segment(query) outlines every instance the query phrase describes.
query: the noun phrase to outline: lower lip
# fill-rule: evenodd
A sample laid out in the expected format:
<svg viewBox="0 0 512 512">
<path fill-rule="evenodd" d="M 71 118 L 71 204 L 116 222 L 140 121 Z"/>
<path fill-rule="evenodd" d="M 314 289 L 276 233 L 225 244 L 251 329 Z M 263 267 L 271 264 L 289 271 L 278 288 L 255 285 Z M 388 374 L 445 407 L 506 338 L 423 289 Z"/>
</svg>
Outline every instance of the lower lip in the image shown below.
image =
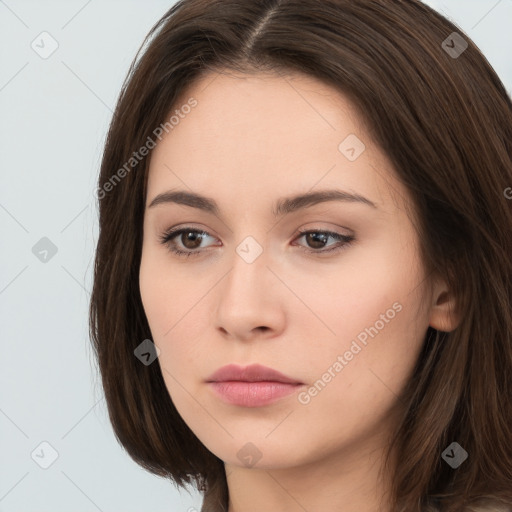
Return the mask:
<svg viewBox="0 0 512 512">
<path fill-rule="evenodd" d="M 247 407 L 258 407 L 270 404 L 278 400 L 295 392 L 302 384 L 290 384 L 279 382 L 271 382 L 267 381 L 259 382 L 229 381 L 223 382 L 211 382 L 209 383 L 213 390 L 226 402 L 230 404 Z"/>
</svg>

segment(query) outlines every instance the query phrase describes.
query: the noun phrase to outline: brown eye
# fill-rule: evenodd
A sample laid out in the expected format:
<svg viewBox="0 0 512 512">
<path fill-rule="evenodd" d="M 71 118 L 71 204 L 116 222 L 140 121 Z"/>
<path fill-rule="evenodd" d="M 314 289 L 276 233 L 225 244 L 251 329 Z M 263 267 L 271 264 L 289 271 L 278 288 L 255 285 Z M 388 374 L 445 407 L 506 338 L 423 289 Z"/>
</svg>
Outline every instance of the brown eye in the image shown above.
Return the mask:
<svg viewBox="0 0 512 512">
<path fill-rule="evenodd" d="M 160 242 L 167 247 L 171 252 L 181 256 L 185 256 L 198 255 L 203 252 L 201 245 L 202 241 L 207 237 L 213 238 L 209 233 L 191 228 L 182 228 L 165 232 L 160 238 Z"/>
<path fill-rule="evenodd" d="M 300 246 L 307 252 L 320 255 L 334 251 L 342 250 L 350 245 L 355 239 L 355 237 L 351 235 L 344 235 L 335 232 L 318 230 L 311 230 L 307 231 L 300 231 L 301 235 L 297 239 L 304 238 L 308 247 Z M 338 244 L 330 244 L 332 247 L 326 245 L 330 238 L 338 241 Z M 326 249 L 325 247 L 330 247 Z"/>
<path fill-rule="evenodd" d="M 185 248 L 193 250 L 199 248 L 204 237 L 202 233 L 194 231 L 185 231 L 181 233 L 180 240 Z"/>
<path fill-rule="evenodd" d="M 324 233 L 318 232 L 309 232 L 304 235 L 307 242 L 310 247 L 316 249 L 323 249 L 328 240 L 329 236 Z"/>
</svg>

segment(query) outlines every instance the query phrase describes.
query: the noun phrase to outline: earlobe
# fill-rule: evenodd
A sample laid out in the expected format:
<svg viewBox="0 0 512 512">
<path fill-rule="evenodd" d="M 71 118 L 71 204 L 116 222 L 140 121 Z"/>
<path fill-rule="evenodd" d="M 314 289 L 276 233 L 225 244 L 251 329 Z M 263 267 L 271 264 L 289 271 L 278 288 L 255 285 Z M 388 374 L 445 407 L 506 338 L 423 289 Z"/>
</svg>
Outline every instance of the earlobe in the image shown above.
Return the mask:
<svg viewBox="0 0 512 512">
<path fill-rule="evenodd" d="M 454 296 L 448 289 L 445 282 L 438 284 L 434 289 L 434 292 L 432 296 L 432 302 L 429 319 L 429 325 L 438 331 L 447 332 L 455 330 L 460 323 L 460 319 L 456 313 L 456 301 Z"/>
</svg>

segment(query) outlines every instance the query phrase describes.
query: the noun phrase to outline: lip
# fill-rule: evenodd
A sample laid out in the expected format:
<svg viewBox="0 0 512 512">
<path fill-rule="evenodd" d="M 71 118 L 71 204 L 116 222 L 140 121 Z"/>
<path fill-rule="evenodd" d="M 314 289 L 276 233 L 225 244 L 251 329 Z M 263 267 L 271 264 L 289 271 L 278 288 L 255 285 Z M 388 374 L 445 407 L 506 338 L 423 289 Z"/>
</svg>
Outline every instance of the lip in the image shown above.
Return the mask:
<svg viewBox="0 0 512 512">
<path fill-rule="evenodd" d="M 220 368 L 207 378 L 207 382 L 221 382 L 232 381 L 255 382 L 276 382 L 288 384 L 303 384 L 302 382 L 287 376 L 271 368 L 258 364 L 254 364 L 244 367 L 233 364 L 229 364 Z"/>
<path fill-rule="evenodd" d="M 247 407 L 259 407 L 273 403 L 295 392 L 303 383 L 287 376 L 273 369 L 258 364 L 242 367 L 232 364 L 223 367 L 216 371 L 206 381 L 219 398 L 229 404 Z"/>
</svg>

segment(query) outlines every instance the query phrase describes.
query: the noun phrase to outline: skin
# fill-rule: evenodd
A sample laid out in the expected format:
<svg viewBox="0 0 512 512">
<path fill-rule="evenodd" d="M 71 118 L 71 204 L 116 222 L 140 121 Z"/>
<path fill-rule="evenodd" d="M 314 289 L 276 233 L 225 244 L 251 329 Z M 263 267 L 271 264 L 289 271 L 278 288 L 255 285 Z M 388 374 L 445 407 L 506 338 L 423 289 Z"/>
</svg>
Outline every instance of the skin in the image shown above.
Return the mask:
<svg viewBox="0 0 512 512">
<path fill-rule="evenodd" d="M 336 90 L 305 75 L 237 75 L 224 73 L 208 75 L 193 85 L 173 108 L 179 108 L 192 96 L 199 104 L 157 144 L 152 153 L 149 170 L 139 288 L 167 388 L 179 413 L 201 442 L 225 463 L 230 497 L 229 512 L 299 512 L 316 510 L 354 512 L 389 511 L 389 475 L 380 476 L 383 455 L 402 408 L 398 397 L 413 369 L 429 325 L 447 332 L 458 324 L 449 311 L 455 306 L 443 280 L 426 274 L 419 256 L 419 240 L 405 206 L 411 206 L 406 189 L 399 183 L 390 162 L 368 136 L 351 102 Z M 267 365 L 305 384 L 298 391 L 265 407 L 249 408 L 222 403 L 205 381 L 215 370 L 229 363 Z M 275 218 L 271 208 L 279 198 L 324 189 L 337 189 L 359 194 L 374 202 L 376 208 L 357 202 L 328 201 Z M 169 190 L 191 191 L 214 199 L 219 205 L 219 216 L 174 202 L 148 207 L 155 196 Z M 336 373 L 332 368 L 361 332 L 375 324 L 395 303 L 402 307 L 354 357 Z M 173 239 L 181 250 L 204 251 L 190 258 L 172 254 L 159 238 L 167 229 L 186 226 L 208 232 L 208 237 L 191 244 L 183 235 Z M 322 256 L 321 251 L 341 244 L 332 237 L 316 240 L 300 234 L 298 230 L 332 231 L 356 237 L 350 245 Z M 366 149 L 352 162 L 337 147 L 350 134 L 356 134 Z M 250 264 L 235 251 L 248 235 L 255 239 L 263 252 Z M 331 379 L 307 404 L 304 395 L 331 367 Z M 236 454 L 253 453 L 252 464 Z"/>
</svg>

